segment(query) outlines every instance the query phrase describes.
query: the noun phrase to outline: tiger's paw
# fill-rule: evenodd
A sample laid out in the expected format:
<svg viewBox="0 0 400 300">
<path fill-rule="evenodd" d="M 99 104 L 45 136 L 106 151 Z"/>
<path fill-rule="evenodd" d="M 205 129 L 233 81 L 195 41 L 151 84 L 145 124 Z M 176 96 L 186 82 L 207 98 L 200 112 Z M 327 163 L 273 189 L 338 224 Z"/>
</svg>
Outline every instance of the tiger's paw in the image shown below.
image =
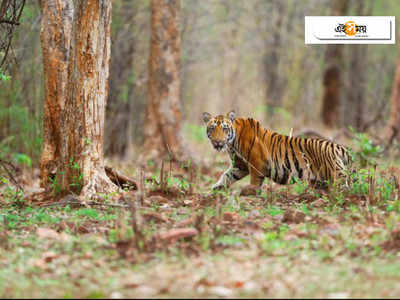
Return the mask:
<svg viewBox="0 0 400 300">
<path fill-rule="evenodd" d="M 255 196 L 261 194 L 261 186 L 251 185 L 252 184 L 244 186 L 241 190 L 240 195 L 241 196 Z"/>
</svg>

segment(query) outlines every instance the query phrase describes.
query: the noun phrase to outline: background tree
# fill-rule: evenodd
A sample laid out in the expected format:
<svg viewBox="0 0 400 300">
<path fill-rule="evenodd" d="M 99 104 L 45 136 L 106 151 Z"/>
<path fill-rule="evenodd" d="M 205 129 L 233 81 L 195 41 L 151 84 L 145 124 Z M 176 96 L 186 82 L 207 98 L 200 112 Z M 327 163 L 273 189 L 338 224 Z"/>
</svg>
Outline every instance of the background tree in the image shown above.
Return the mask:
<svg viewBox="0 0 400 300">
<path fill-rule="evenodd" d="M 181 43 L 180 89 L 182 121 L 180 125 L 185 147 L 193 154 L 204 146 L 208 150 L 199 112 L 204 111 L 219 113 L 228 109 L 234 104 L 240 115 L 248 115 L 258 119 L 268 127 L 279 132 L 289 133 L 292 126 L 295 132 L 310 127 L 326 135 L 335 136 L 334 129 L 323 126 L 322 118 L 315 113 L 321 111 L 324 88 L 322 84 L 327 65 L 325 57 L 327 46 L 304 46 L 304 15 L 331 15 L 330 1 L 312 0 L 300 2 L 285 0 L 275 2 L 267 0 L 234 1 L 194 0 L 183 0 L 181 4 Z M 114 162 L 120 159 L 133 164 L 138 160 L 143 141 L 148 93 L 148 74 L 150 47 L 150 1 L 135 1 L 113 0 L 112 35 L 109 95 L 107 103 L 105 143 L 106 157 L 112 157 Z M 12 79 L 0 83 L 0 153 L 12 158 L 13 153 L 23 153 L 30 157 L 34 166 L 40 161 L 42 147 L 45 91 L 42 54 L 39 36 L 42 15 L 37 1 L 26 1 L 19 23 L 13 32 L 13 41 L 8 53 L 8 62 L 5 71 Z M 361 60 L 363 72 L 354 77 L 350 62 L 358 56 L 352 53 L 355 45 L 344 45 L 343 58 L 344 64 L 340 71 L 344 84 L 340 92 L 344 96 L 340 105 L 338 126 L 346 125 L 344 116 L 349 117 L 349 111 L 357 111 L 356 103 L 348 102 L 351 89 L 350 79 L 357 81 L 363 79 L 365 83 L 356 87 L 363 90 L 362 118 L 364 124 L 361 129 L 372 135 L 380 135 L 387 125 L 390 111 L 389 106 L 396 65 L 397 49 L 395 45 L 368 45 L 367 54 Z M 366 1 L 364 8 L 370 8 L 372 15 L 387 15 L 399 9 L 400 2 L 396 0 Z M 273 79 L 276 72 L 279 76 L 280 96 L 273 99 L 266 94 L 267 78 Z M 265 61 L 275 52 L 279 61 L 276 68 Z M 351 0 L 346 14 L 356 14 L 357 1 Z M 274 109 L 266 113 L 267 105 L 274 105 Z M 279 37 L 279 48 L 273 40 L 274 36 Z M 279 4 L 283 7 L 283 12 L 279 19 Z M 279 98 L 279 102 L 272 104 L 273 100 Z"/>
<path fill-rule="evenodd" d="M 146 101 L 147 71 L 147 60 L 149 48 L 149 35 L 150 31 L 148 27 L 150 15 L 149 10 L 149 3 L 141 1 L 113 1 L 113 11 L 111 57 L 109 91 L 107 105 L 106 137 L 111 137 L 105 139 L 105 154 L 111 156 L 118 158 L 131 158 L 135 149 L 135 144 L 142 136 L 142 126 L 144 118 L 144 113 Z"/>
<path fill-rule="evenodd" d="M 271 13 L 272 15 L 267 24 L 268 25 L 265 31 L 273 31 L 272 36 L 268 39 L 265 40 L 266 53 L 264 56 L 264 70 L 266 82 L 266 98 L 268 99 L 267 103 L 273 107 L 278 107 L 281 103 L 283 80 L 279 67 L 281 57 L 278 53 L 281 51 L 282 35 L 285 30 L 283 25 L 285 12 L 285 5 L 284 1 L 274 0 L 267 4 L 272 5 Z M 271 115 L 272 110 L 269 109 L 267 117 Z"/>
<path fill-rule="evenodd" d="M 19 22 L 23 9 L 25 5 L 25 0 L 1 0 L 0 3 L 0 72 L 1 68 L 5 64 L 6 60 L 11 48 L 11 44 L 13 37 L 13 33 L 16 26 L 20 24 Z"/>
<path fill-rule="evenodd" d="M 42 2 L 43 19 L 42 24 L 42 39 L 44 63 L 46 82 L 46 96 L 44 148 L 42 158 L 42 184 L 48 184 L 47 175 L 52 172 L 49 168 L 55 166 L 57 170 L 56 179 L 62 191 L 72 191 L 84 197 L 93 198 L 97 192 L 107 193 L 116 190 L 116 187 L 106 175 L 103 160 L 103 140 L 110 53 L 110 46 L 111 0 L 83 0 L 76 4 L 71 0 L 48 0 Z M 55 126 L 58 121 L 59 127 Z"/>
<path fill-rule="evenodd" d="M 324 92 L 323 93 L 322 119 L 324 124 L 330 127 L 337 126 L 339 111 L 341 86 L 342 86 L 341 70 L 343 67 L 342 55 L 343 57 L 343 45 L 329 44 L 326 46 L 325 59 L 327 64 L 323 77 Z M 334 0 L 332 3 L 332 15 L 342 16 L 347 14 L 348 0 Z"/>
<path fill-rule="evenodd" d="M 180 106 L 180 82 L 181 44 L 179 26 L 180 0 L 151 0 L 151 40 L 149 65 L 148 95 L 144 133 L 144 143 L 142 149 L 145 157 L 149 159 L 162 157 L 168 154 L 173 160 L 179 160 L 183 153 L 180 138 L 180 132 L 182 116 Z"/>
<path fill-rule="evenodd" d="M 346 45 L 344 50 L 346 58 L 348 58 L 349 62 L 344 68 L 348 72 L 342 72 L 344 81 L 343 85 L 345 97 L 343 97 L 343 102 L 340 109 L 341 113 L 342 124 L 347 127 L 351 126 L 358 131 L 362 131 L 366 122 L 364 111 L 366 107 L 365 96 L 367 89 L 367 67 L 365 63 L 368 53 L 368 44 L 355 44 L 353 45 Z M 359 1 L 357 2 L 353 2 L 352 8 L 354 12 L 352 15 L 362 16 L 363 15 L 371 15 L 371 1 Z M 348 109 L 350 107 L 353 109 Z"/>
</svg>

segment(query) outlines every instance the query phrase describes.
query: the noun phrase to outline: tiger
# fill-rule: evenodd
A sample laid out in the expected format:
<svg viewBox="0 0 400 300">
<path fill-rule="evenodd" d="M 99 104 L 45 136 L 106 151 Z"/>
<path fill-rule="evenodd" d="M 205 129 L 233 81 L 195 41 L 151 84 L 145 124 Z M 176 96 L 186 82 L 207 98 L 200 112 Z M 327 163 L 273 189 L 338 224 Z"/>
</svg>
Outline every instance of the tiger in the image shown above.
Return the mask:
<svg viewBox="0 0 400 300">
<path fill-rule="evenodd" d="M 262 127 L 259 121 L 252 118 L 237 117 L 233 109 L 226 115 L 218 115 L 214 117 L 205 111 L 202 115 L 203 120 L 206 125 L 207 136 L 215 150 L 228 152 L 231 161 L 230 166 L 220 177 L 218 181 L 212 186 L 213 190 L 225 188 L 250 174 L 250 184 L 260 188 L 265 178 L 271 178 L 274 182 L 282 185 L 295 182 L 296 178 L 308 182 L 317 187 L 326 188 L 328 182 L 332 183 L 340 177 L 345 177 L 345 172 L 351 161 L 350 151 L 343 146 L 326 139 L 293 137 L 282 135 Z"/>
</svg>

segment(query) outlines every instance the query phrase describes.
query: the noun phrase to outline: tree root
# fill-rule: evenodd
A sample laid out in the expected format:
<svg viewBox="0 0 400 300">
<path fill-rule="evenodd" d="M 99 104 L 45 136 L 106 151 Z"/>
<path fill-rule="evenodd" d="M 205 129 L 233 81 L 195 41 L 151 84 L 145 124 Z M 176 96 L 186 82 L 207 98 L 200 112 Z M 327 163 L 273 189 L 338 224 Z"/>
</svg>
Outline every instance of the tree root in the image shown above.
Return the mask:
<svg viewBox="0 0 400 300">
<path fill-rule="evenodd" d="M 29 203 L 41 206 L 51 206 L 51 202 L 55 205 L 77 204 L 81 203 L 83 205 L 101 205 L 102 201 L 98 198 L 98 192 L 106 193 L 116 191 L 118 186 L 120 189 L 127 188 L 131 190 L 138 190 L 138 185 L 134 179 L 128 176 L 122 174 L 118 171 L 111 167 L 105 165 L 105 175 L 99 173 L 95 173 L 91 181 L 84 186 L 79 196 L 77 195 L 69 194 L 65 195 L 64 193 L 56 197 L 49 187 L 43 188 L 40 191 L 31 193 L 25 196 L 25 200 Z M 90 200 L 98 199 L 101 202 L 88 202 L 83 199 Z M 70 203 L 65 199 L 74 200 Z M 64 196 L 61 200 L 57 202 L 60 197 Z M 118 204 L 116 207 L 120 207 Z"/>
<path fill-rule="evenodd" d="M 128 187 L 129 189 L 138 190 L 138 186 L 134 179 L 130 177 L 124 175 L 112 168 L 107 166 L 105 166 L 105 170 L 106 174 L 110 179 L 113 183 L 122 188 L 123 187 Z"/>
</svg>

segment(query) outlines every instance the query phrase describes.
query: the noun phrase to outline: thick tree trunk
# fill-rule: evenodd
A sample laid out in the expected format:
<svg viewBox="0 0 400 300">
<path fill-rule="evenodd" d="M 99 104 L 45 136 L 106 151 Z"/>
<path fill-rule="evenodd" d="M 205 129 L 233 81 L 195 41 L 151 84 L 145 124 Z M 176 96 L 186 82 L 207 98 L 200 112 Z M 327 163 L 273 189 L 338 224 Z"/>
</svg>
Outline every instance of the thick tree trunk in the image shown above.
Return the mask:
<svg viewBox="0 0 400 300">
<path fill-rule="evenodd" d="M 167 155 L 173 160 L 181 160 L 183 152 L 179 136 L 182 116 L 180 106 L 180 71 L 181 57 L 179 25 L 180 0 L 151 0 L 151 40 L 149 64 L 149 73 L 148 100 L 144 133 L 143 158 L 148 159 L 155 159 L 163 157 Z"/>
<path fill-rule="evenodd" d="M 54 23 L 49 31 L 46 20 L 42 24 L 42 42 L 46 82 L 46 99 L 44 149 L 42 159 L 42 184 L 48 184 L 48 176 L 51 171 L 48 167 L 50 162 L 56 166 L 57 173 L 55 178 L 62 192 L 74 192 L 84 198 L 95 198 L 97 193 L 108 193 L 118 189 L 105 174 L 103 158 L 103 142 L 108 73 L 109 73 L 110 45 L 111 0 L 81 0 L 74 5 L 74 0 L 48 0 L 43 2 L 43 18 Z M 74 11 L 72 26 L 66 24 L 72 22 L 72 10 Z M 47 49 L 52 50 L 50 54 Z"/>
<path fill-rule="evenodd" d="M 75 9 L 72 48 L 69 67 L 68 94 L 65 110 L 66 110 L 62 124 L 64 128 L 61 156 L 61 188 L 65 190 L 71 189 L 80 192 L 81 196 L 93 198 L 97 192 L 105 193 L 116 190 L 116 187 L 107 176 L 105 172 L 103 158 L 103 143 L 106 101 L 107 98 L 111 39 L 110 38 L 111 12 L 111 0 L 80 0 Z"/>
<path fill-rule="evenodd" d="M 399 50 L 396 67 L 395 75 L 392 89 L 391 104 L 391 109 L 390 118 L 387 126 L 388 146 L 392 144 L 394 140 L 397 140 L 398 144 L 400 144 L 400 42 L 399 44 Z"/>
<path fill-rule="evenodd" d="M 342 57 L 343 45 L 337 45 L 333 44 L 331 45 L 327 45 L 325 56 L 325 60 L 327 65 L 324 75 L 323 82 L 324 86 L 322 112 L 322 117 L 323 123 L 327 126 L 332 127 L 336 126 L 338 119 L 340 101 L 341 79 L 340 72 L 343 67 Z M 333 2 L 332 15 L 346 15 L 347 7 L 347 0 L 336 0 Z"/>
<path fill-rule="evenodd" d="M 67 95 L 68 69 L 70 50 L 70 45 L 72 36 L 73 16 L 73 0 L 49 0 L 42 1 L 41 40 L 43 59 L 45 83 L 45 90 L 43 136 L 43 147 L 40 165 L 41 173 L 41 184 L 43 188 L 49 185 L 50 174 L 54 172 L 57 167 L 56 163 L 61 154 L 61 136 L 64 128 L 61 128 L 60 120 L 64 109 Z"/>
</svg>

